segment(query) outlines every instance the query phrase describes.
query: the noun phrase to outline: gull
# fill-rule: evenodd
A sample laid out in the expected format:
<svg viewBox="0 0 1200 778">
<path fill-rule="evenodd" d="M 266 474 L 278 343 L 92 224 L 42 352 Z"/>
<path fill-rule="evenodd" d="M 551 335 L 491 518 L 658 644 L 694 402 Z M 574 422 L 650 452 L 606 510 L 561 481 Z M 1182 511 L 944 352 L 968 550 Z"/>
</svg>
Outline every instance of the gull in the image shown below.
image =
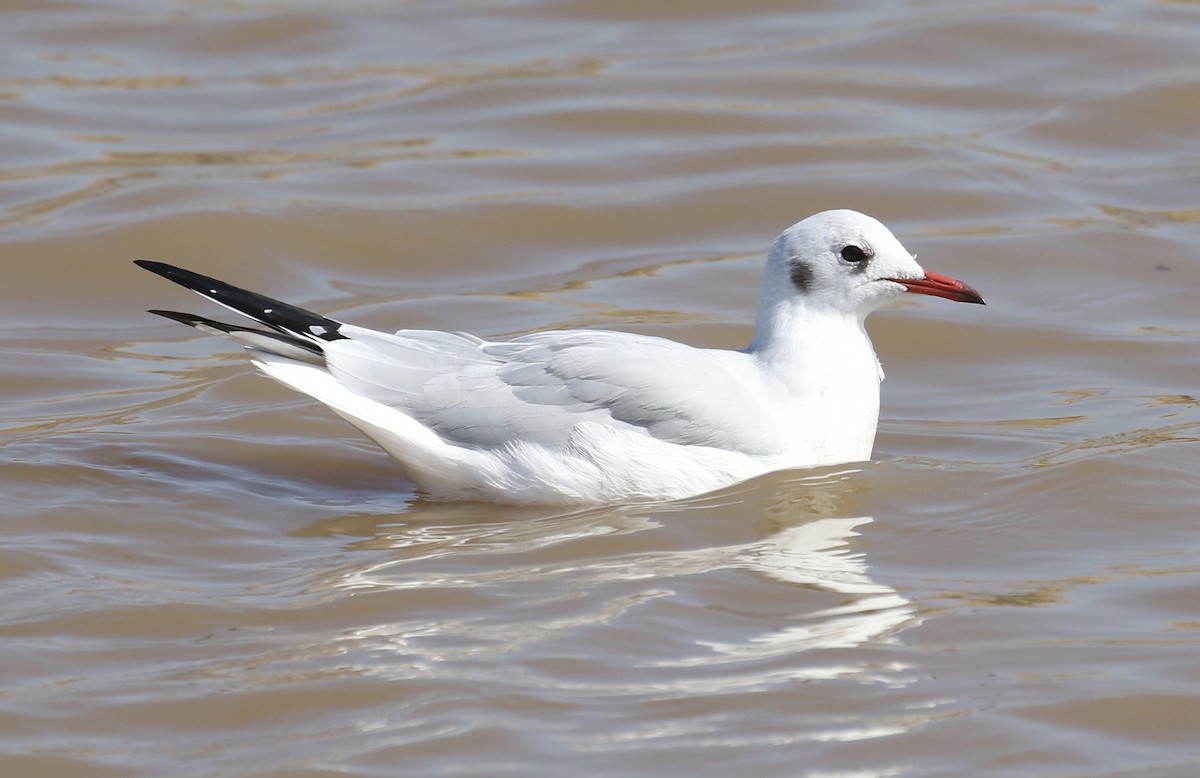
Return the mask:
<svg viewBox="0 0 1200 778">
<path fill-rule="evenodd" d="M 381 446 L 429 499 L 486 501 L 513 504 L 589 504 L 670 500 L 705 493 L 772 471 L 869 460 L 878 422 L 883 372 L 863 323 L 870 313 L 907 292 L 983 305 L 981 294 L 961 281 L 924 270 L 882 222 L 852 210 L 831 210 L 808 217 L 781 233 L 767 256 L 752 341 L 743 351 L 691 347 L 665 338 L 611 331 L 578 329 L 541 332 L 492 342 L 465 333 L 407 329 L 389 333 L 348 324 L 161 262 L 139 260 L 135 263 L 259 323 L 257 328 L 230 324 L 186 313 L 154 309 L 152 313 L 241 342 L 261 373 L 326 405 Z"/>
</svg>

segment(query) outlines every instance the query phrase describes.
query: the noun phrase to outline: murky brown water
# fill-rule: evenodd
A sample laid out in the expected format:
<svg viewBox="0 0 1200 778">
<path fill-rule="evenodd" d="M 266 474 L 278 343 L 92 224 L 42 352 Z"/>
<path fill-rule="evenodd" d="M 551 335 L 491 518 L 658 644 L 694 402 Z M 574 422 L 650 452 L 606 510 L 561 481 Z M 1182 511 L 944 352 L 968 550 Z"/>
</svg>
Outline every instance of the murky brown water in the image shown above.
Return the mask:
<svg viewBox="0 0 1200 778">
<path fill-rule="evenodd" d="M 60 2 L 4 2 L 0 14 L 0 191 L 2 472 L 0 774 L 27 776 L 769 775 L 774 776 L 1192 776 L 1200 773 L 1200 146 L 1200 6 L 1193 2 L 973 3 L 595 2 Z M 622 327 L 706 345 L 741 346 L 748 337 L 762 254 L 782 227 L 826 207 L 853 207 L 883 219 L 928 267 L 969 280 L 989 298 L 988 308 L 921 301 L 874 316 L 871 329 L 888 373 L 876 460 L 859 467 L 779 474 L 683 504 L 570 512 L 422 503 L 383 455 L 317 404 L 258 378 L 235 347 L 142 313 L 145 308 L 205 305 L 129 264 L 136 257 L 177 262 L 368 326 L 464 329 L 491 336 L 560 325 Z"/>
</svg>

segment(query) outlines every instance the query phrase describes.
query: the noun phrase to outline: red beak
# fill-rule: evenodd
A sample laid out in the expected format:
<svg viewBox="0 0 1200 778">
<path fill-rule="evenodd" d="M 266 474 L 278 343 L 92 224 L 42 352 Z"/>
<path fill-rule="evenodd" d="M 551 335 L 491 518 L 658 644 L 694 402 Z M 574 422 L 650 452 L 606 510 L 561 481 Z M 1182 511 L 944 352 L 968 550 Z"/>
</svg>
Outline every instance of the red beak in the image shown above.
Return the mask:
<svg viewBox="0 0 1200 778">
<path fill-rule="evenodd" d="M 981 304 L 985 304 L 983 297 L 972 287 L 958 280 L 932 272 L 926 271 L 924 279 L 905 279 L 899 278 L 887 279 L 905 286 L 909 292 L 946 298 L 954 301 Z"/>
</svg>

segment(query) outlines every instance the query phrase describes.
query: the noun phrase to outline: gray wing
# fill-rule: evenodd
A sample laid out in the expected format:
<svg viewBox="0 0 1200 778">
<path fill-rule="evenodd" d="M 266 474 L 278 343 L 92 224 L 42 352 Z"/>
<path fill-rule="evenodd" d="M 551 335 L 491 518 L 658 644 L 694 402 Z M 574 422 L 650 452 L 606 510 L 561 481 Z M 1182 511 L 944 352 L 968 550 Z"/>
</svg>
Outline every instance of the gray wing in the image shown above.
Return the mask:
<svg viewBox="0 0 1200 778">
<path fill-rule="evenodd" d="M 346 326 L 340 331 L 348 338 L 323 345 L 329 370 L 353 391 L 406 412 L 445 439 L 468 446 L 495 447 L 516 439 L 549 446 L 565 446 L 576 424 L 586 421 L 632 430 L 672 443 L 713 446 L 750 453 L 768 453 L 778 435 L 778 426 L 760 416 L 762 388 L 750 356 L 736 352 L 696 349 L 664 339 L 603 331 L 565 331 L 535 334 L 506 342 L 488 342 L 460 333 L 403 330 L 392 335 Z"/>
</svg>

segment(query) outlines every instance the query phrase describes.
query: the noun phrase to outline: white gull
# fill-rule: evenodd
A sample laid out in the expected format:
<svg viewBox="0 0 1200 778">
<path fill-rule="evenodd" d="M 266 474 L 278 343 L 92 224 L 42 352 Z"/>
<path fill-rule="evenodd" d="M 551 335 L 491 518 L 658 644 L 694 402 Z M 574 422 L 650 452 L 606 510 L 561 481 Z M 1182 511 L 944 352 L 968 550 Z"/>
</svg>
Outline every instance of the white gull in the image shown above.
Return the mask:
<svg viewBox="0 0 1200 778">
<path fill-rule="evenodd" d="M 138 260 L 137 264 L 258 322 L 267 329 L 237 326 L 174 311 L 151 311 L 197 328 L 233 337 L 248 349 L 256 366 L 266 375 L 329 406 L 393 456 L 428 497 L 515 503 L 597 503 L 671 499 L 703 493 L 770 471 L 869 460 L 876 432 L 882 371 L 863 323 L 868 314 L 907 291 L 982 305 L 984 299 L 968 284 L 924 270 L 883 224 L 855 211 L 835 210 L 813 215 L 782 232 L 767 258 L 752 343 L 743 351 L 696 348 L 661 338 L 601 330 L 548 331 L 494 343 L 463 333 L 415 330 L 387 333 L 346 324 L 166 263 Z"/>
</svg>

